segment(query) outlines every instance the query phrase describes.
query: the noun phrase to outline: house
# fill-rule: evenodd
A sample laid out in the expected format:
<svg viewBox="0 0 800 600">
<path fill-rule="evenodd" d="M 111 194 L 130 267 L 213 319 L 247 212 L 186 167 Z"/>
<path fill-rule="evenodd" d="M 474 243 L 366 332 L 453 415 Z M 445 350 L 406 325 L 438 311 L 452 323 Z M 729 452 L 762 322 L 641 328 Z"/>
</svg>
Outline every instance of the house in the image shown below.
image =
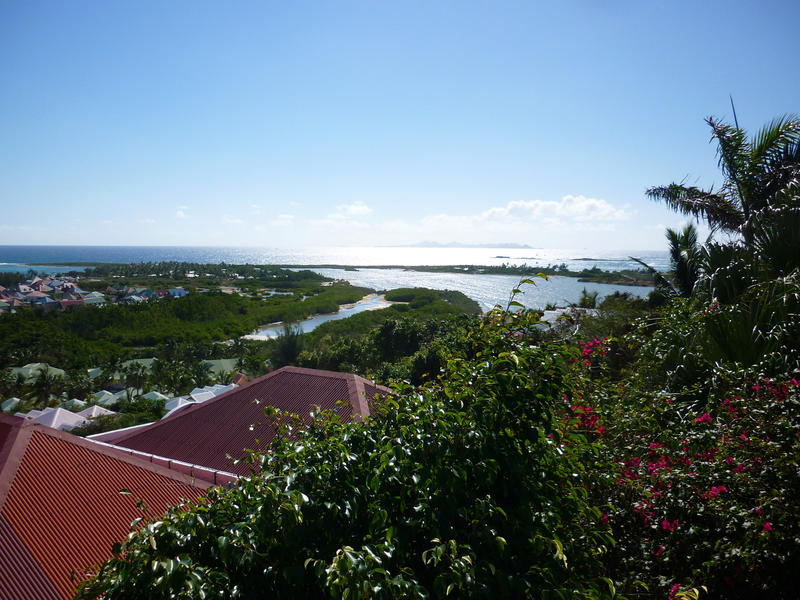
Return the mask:
<svg viewBox="0 0 800 600">
<path fill-rule="evenodd" d="M 237 359 L 214 359 L 204 360 L 203 364 L 208 366 L 214 377 L 218 377 L 224 373 L 229 373 L 237 371 Z"/>
<path fill-rule="evenodd" d="M 151 390 L 151 391 L 141 396 L 142 399 L 150 400 L 156 402 L 164 402 L 169 401 L 170 397 L 155 390 Z"/>
<path fill-rule="evenodd" d="M 116 413 L 97 405 L 93 405 L 85 408 L 76 414 L 86 419 L 91 420 L 99 417 L 115 415 Z"/>
<path fill-rule="evenodd" d="M 165 402 L 165 408 L 168 412 L 163 419 L 169 416 L 179 409 L 188 404 L 204 402 L 238 387 L 236 384 L 224 385 L 217 384 L 200 388 L 195 388 L 186 396 L 182 396 L 169 399 Z"/>
<path fill-rule="evenodd" d="M 105 303 L 105 296 L 100 292 L 95 291 L 89 293 L 84 297 L 84 301 L 86 305 L 92 305 L 103 306 Z"/>
<path fill-rule="evenodd" d="M 64 431 L 68 431 L 86 423 L 86 419 L 64 408 L 58 408 L 48 407 L 41 410 L 32 410 L 27 413 L 16 413 L 15 416 L 26 420 L 35 422 L 48 427 Z"/>
<path fill-rule="evenodd" d="M 21 374 L 24 378 L 26 383 L 31 383 L 35 381 L 42 371 L 46 371 L 51 376 L 64 378 L 66 374 L 64 370 L 49 366 L 47 363 L 30 363 L 20 367 L 15 367 L 11 369 L 13 377 L 17 377 Z"/>
<path fill-rule="evenodd" d="M 177 298 L 184 297 L 188 295 L 188 293 L 185 289 L 181 288 L 169 288 L 168 291 L 171 297 Z"/>
<path fill-rule="evenodd" d="M 112 407 L 117 405 L 120 399 L 114 394 L 106 390 L 102 390 L 93 394 L 94 400 L 97 404 L 106 407 Z"/>
<path fill-rule="evenodd" d="M 308 424 L 312 421 L 309 414 L 316 406 L 336 412 L 345 420 L 367 418 L 377 393 L 388 393 L 389 390 L 353 374 L 294 367 L 285 367 L 254 380 L 246 385 L 200 403 L 190 403 L 157 422 L 122 435 L 117 432 L 99 434 L 91 439 L 110 441 L 116 446 L 176 459 L 219 470 L 248 476 L 250 467 L 245 461 L 235 465 L 230 457 L 237 459 L 246 456 L 245 449 L 264 451 L 268 448 L 275 434 L 275 427 L 265 418 L 264 407 L 270 406 L 298 415 Z"/>
<path fill-rule="evenodd" d="M 12 397 L 7 399 L 0 404 L 0 410 L 6 413 L 10 413 L 14 411 L 19 407 L 21 400 L 16 397 Z"/>
<path fill-rule="evenodd" d="M 170 506 L 184 504 L 202 497 L 217 477 L 216 473 L 187 465 L 145 457 L 139 457 L 81 438 L 14 417 L 0 414 L 0 598 L 7 600 L 59 600 L 71 598 L 78 584 L 91 569 L 112 556 L 112 545 L 124 539 L 130 530 L 131 522 L 138 517 L 156 519 Z M 141 500 L 148 510 L 146 516 L 137 504 Z"/>
<path fill-rule="evenodd" d="M 57 302 L 61 310 L 65 310 L 80 306 L 84 306 L 86 301 L 82 300 L 61 300 Z"/>
<path fill-rule="evenodd" d="M 60 407 L 74 412 L 84 410 L 87 406 L 87 402 L 81 400 L 76 398 L 72 398 L 60 404 Z"/>
</svg>

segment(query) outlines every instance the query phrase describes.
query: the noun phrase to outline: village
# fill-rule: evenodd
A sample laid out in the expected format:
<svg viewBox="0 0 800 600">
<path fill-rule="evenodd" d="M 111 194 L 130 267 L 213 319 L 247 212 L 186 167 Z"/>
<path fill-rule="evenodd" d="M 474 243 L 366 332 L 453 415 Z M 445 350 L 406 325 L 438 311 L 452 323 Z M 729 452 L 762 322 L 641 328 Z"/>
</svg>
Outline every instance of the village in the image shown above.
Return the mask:
<svg viewBox="0 0 800 600">
<path fill-rule="evenodd" d="M 105 293 L 98 291 L 85 291 L 79 288 L 79 278 L 74 276 L 50 277 L 35 276 L 8 287 L 0 286 L 0 315 L 6 312 L 11 312 L 20 307 L 28 307 L 46 310 L 64 310 L 85 305 L 104 306 L 107 302 L 136 304 L 157 298 L 174 297 L 185 297 L 188 293 L 184 288 L 160 289 L 124 286 L 107 286 Z"/>
</svg>

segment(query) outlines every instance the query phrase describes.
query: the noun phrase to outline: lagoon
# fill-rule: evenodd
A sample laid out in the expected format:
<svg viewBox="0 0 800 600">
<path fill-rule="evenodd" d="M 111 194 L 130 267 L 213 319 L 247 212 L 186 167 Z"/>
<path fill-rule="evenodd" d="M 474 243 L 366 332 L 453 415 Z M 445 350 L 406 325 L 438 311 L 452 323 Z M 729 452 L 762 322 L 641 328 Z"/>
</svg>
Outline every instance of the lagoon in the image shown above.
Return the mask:
<svg viewBox="0 0 800 600">
<path fill-rule="evenodd" d="M 323 323 L 334 320 L 342 319 L 365 311 L 382 309 L 391 306 L 391 302 L 386 301 L 382 295 L 370 294 L 361 300 L 351 305 L 344 305 L 338 312 L 315 316 L 300 322 L 297 325 L 303 333 L 308 333 Z M 262 340 L 274 339 L 279 336 L 283 331 L 283 324 L 279 323 L 261 328 L 251 335 L 243 336 L 247 339 Z"/>
<path fill-rule="evenodd" d="M 328 277 L 345 280 L 354 285 L 380 290 L 386 290 L 405 287 L 424 287 L 432 289 L 460 291 L 477 302 L 484 312 L 493 309 L 496 305 L 507 306 L 511 292 L 519 285 L 520 277 L 515 275 L 489 275 L 454 273 L 436 273 L 391 269 L 362 268 L 358 269 L 322 268 L 312 268 L 313 271 Z M 617 285 L 581 282 L 575 277 L 551 276 L 546 279 L 534 277 L 535 285 L 524 284 L 522 293 L 516 299 L 528 308 L 544 309 L 548 303 L 562 306 L 577 303 L 584 288 L 589 292 L 598 291 L 598 301 L 615 292 L 626 292 L 636 297 L 646 297 L 653 288 L 649 287 Z"/>
</svg>

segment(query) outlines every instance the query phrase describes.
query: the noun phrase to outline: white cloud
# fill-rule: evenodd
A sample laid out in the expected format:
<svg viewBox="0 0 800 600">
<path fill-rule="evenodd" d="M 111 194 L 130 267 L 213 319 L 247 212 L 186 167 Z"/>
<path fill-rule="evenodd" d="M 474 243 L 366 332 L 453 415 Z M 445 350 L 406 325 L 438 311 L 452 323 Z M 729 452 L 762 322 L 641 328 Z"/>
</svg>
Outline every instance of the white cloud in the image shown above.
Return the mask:
<svg viewBox="0 0 800 600">
<path fill-rule="evenodd" d="M 229 225 L 240 225 L 244 223 L 243 219 L 225 216 L 222 220 L 224 224 Z"/>
<path fill-rule="evenodd" d="M 354 217 L 362 217 L 372 212 L 372 209 L 361 201 L 357 201 L 351 204 L 339 205 L 336 208 L 336 212 L 329 214 L 322 218 L 310 220 L 312 226 L 320 230 L 321 234 L 324 235 L 336 232 L 341 232 L 357 230 L 362 231 L 372 226 L 370 224 Z"/>
<path fill-rule="evenodd" d="M 560 201 L 541 200 L 521 201 L 512 201 L 503 206 L 492 207 L 480 213 L 471 215 L 456 215 L 440 214 L 423 217 L 420 222 L 421 229 L 426 233 L 444 235 L 455 235 L 453 239 L 462 240 L 467 236 L 470 241 L 493 241 L 485 237 L 524 235 L 535 232 L 539 234 L 549 231 L 613 231 L 617 223 L 629 220 L 631 212 L 616 207 L 605 200 L 580 196 L 565 195 Z"/>
<path fill-rule="evenodd" d="M 622 209 L 616 208 L 605 200 L 580 196 L 565 195 L 560 201 L 533 200 L 529 201 L 513 201 L 502 207 L 493 207 L 474 218 L 487 222 L 499 222 L 511 220 L 519 220 L 531 222 L 540 219 L 560 219 L 576 222 L 611 221 L 618 221 L 627 220 L 630 216 Z"/>
<path fill-rule="evenodd" d="M 602 199 L 578 195 L 565 195 L 559 200 L 514 200 L 501 205 L 491 206 L 479 212 L 463 214 L 441 213 L 416 217 L 406 216 L 379 222 L 367 216 L 371 211 L 368 206 L 360 202 L 338 206 L 337 211 L 324 217 L 310 221 L 316 243 L 345 243 L 349 236 L 363 244 L 411 243 L 427 240 L 446 242 L 477 243 L 511 242 L 556 247 L 576 247 L 611 239 L 637 213 L 628 206 L 620 207 Z"/>
<path fill-rule="evenodd" d="M 156 223 L 156 220 L 152 218 L 143 218 L 138 220 L 139 223 L 147 225 L 151 225 Z"/>
<path fill-rule="evenodd" d="M 270 225 L 273 226 L 287 227 L 292 225 L 294 221 L 295 216 L 291 214 L 280 214 L 270 221 Z"/>
<path fill-rule="evenodd" d="M 176 211 L 175 217 L 179 219 L 183 219 L 187 217 L 186 216 L 185 210 L 188 209 L 188 206 L 179 206 Z"/>
<path fill-rule="evenodd" d="M 360 201 L 355 202 L 350 204 L 340 205 L 336 207 L 338 214 L 347 216 L 364 215 L 371 213 L 372 209 L 364 203 Z"/>
</svg>

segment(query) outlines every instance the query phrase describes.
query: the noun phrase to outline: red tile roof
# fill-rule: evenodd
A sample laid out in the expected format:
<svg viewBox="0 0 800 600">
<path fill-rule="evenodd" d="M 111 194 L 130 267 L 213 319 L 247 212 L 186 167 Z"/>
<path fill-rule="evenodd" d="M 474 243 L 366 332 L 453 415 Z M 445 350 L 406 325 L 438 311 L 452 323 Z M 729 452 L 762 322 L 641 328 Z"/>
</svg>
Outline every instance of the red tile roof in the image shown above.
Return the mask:
<svg viewBox="0 0 800 600">
<path fill-rule="evenodd" d="M 0 598 L 11 600 L 35 598 L 47 600 L 69 598 L 87 570 L 110 558 L 113 543 L 124 540 L 134 519 L 143 515 L 136 502 L 142 499 L 151 517 L 158 517 L 170 506 L 202 496 L 209 483 L 144 461 L 113 449 L 15 417 L 0 414 Z M 129 489 L 131 494 L 120 494 L 120 489 Z"/>
<path fill-rule="evenodd" d="M 286 367 L 254 380 L 247 385 L 202 403 L 190 405 L 158 422 L 113 439 L 113 445 L 124 447 L 243 475 L 249 475 L 249 465 L 244 462 L 234 465 L 230 457 L 241 458 L 245 456 L 245 449 L 265 451 L 275 435 L 275 428 L 267 422 L 263 411 L 267 405 L 302 416 L 306 424 L 311 423 L 309 414 L 315 405 L 336 411 L 345 421 L 368 416 L 376 393 L 388 393 L 388 389 L 378 386 L 367 380 L 352 374 L 294 367 Z"/>
</svg>

